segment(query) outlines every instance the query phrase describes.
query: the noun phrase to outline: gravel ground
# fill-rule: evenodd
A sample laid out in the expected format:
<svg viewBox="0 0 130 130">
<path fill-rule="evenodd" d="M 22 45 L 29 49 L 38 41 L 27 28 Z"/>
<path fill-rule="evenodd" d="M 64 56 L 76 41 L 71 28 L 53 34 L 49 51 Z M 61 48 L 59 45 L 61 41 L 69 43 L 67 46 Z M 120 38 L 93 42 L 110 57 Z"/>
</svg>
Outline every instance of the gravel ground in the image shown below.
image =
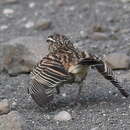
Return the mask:
<svg viewBox="0 0 130 130">
<path fill-rule="evenodd" d="M 75 41 L 77 41 L 76 45 L 85 50 L 101 55 L 110 53 L 115 52 L 122 52 L 130 54 L 130 14 L 130 3 L 126 1 L 114 0 L 79 0 L 36 0 L 38 1 L 30 0 L 18 0 L 18 2 L 14 4 L 0 4 L 0 44 L 15 38 L 23 36 L 42 36 L 46 39 L 47 35 L 57 32 L 63 34 L 69 35 Z M 29 75 L 22 74 L 16 77 L 10 77 L 6 74 L 0 73 L 0 99 L 8 99 L 11 103 L 16 102 L 16 106 L 12 107 L 13 110 L 20 112 L 23 118 L 26 122 L 25 126 L 25 130 L 94 130 L 130 130 L 130 98 L 126 99 L 122 97 L 118 91 L 107 81 L 99 74 L 95 70 L 91 70 L 85 82 L 86 86 L 83 90 L 80 102 L 80 105 L 76 105 L 72 106 L 71 104 L 75 99 L 78 88 L 76 85 L 69 87 L 65 87 L 61 89 L 61 94 L 66 93 L 66 99 L 61 96 L 56 96 L 56 98 L 59 102 L 55 111 L 50 112 L 40 108 L 33 102 L 28 94 L 27 95 L 26 89 L 29 84 Z M 68 111 L 72 116 L 72 121 L 60 122 L 53 120 L 53 116 L 57 113 L 63 110 Z M 37 19 L 50 20 L 52 24 L 48 29 L 42 30 L 37 30 L 32 28 L 33 22 L 37 21 Z M 101 27 L 105 28 L 105 38 L 96 39 L 92 32 L 91 34 L 92 27 L 96 24 L 102 25 Z M 128 92 L 130 90 L 130 82 L 123 82 L 124 86 Z M 127 69 L 123 71 L 115 71 L 119 75 L 130 73 Z M 10 9 L 14 11 L 14 13 L 4 14 L 4 9 Z"/>
</svg>

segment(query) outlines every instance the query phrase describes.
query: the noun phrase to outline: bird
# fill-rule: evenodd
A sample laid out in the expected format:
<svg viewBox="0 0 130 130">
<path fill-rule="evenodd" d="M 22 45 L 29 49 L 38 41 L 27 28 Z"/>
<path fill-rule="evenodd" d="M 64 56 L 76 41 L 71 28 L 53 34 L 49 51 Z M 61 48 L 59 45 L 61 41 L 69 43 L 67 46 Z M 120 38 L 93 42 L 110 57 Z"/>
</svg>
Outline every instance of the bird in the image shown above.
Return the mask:
<svg viewBox="0 0 130 130">
<path fill-rule="evenodd" d="M 115 74 L 112 70 L 111 68 L 102 58 L 87 52 L 79 49 L 74 46 L 74 42 L 67 37 L 67 36 L 60 34 L 55 33 L 53 34 L 48 36 L 47 40 L 49 53 L 40 60 L 34 67 L 31 73 L 31 84 L 28 88 L 28 92 L 31 96 L 38 106 L 43 107 L 49 104 L 53 103 L 53 99 L 55 94 L 55 92 L 60 93 L 60 88 L 64 86 L 66 84 L 70 84 L 77 83 L 79 87 L 77 97 L 79 97 L 83 87 L 83 82 L 86 78 L 88 73 L 88 70 L 92 67 L 96 68 L 99 73 L 101 73 L 105 79 L 109 80 L 115 87 L 117 87 L 123 96 L 128 97 L 128 94 L 120 84 Z"/>
</svg>

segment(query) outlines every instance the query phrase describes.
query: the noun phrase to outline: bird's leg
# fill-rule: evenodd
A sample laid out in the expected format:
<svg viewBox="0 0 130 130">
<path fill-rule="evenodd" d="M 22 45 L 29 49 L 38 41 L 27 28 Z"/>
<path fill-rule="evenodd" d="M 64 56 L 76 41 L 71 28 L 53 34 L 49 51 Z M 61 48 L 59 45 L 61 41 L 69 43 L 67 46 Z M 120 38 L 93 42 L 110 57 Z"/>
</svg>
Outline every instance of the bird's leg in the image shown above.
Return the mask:
<svg viewBox="0 0 130 130">
<path fill-rule="evenodd" d="M 77 95 L 77 101 L 80 102 L 82 89 L 84 85 L 84 82 L 83 81 L 79 83 L 79 87 Z"/>
<path fill-rule="evenodd" d="M 83 87 L 83 82 L 81 82 L 80 84 L 79 82 L 79 87 L 78 91 L 77 98 L 80 99 L 80 95 Z"/>
<path fill-rule="evenodd" d="M 60 90 L 59 86 L 56 86 L 56 90 L 57 94 L 60 94 Z"/>
<path fill-rule="evenodd" d="M 83 83 L 81 82 L 77 84 L 79 85 L 79 87 L 78 92 L 75 99 L 73 103 L 70 104 L 73 106 L 77 106 L 79 108 L 81 106 L 80 101 L 81 92 L 83 87 Z"/>
<path fill-rule="evenodd" d="M 84 77 L 82 77 L 80 83 L 79 81 L 79 86 L 77 98 L 78 96 L 80 100 L 80 98 L 82 89 L 84 85 L 84 81 L 87 75 L 88 74 L 84 75 Z"/>
</svg>

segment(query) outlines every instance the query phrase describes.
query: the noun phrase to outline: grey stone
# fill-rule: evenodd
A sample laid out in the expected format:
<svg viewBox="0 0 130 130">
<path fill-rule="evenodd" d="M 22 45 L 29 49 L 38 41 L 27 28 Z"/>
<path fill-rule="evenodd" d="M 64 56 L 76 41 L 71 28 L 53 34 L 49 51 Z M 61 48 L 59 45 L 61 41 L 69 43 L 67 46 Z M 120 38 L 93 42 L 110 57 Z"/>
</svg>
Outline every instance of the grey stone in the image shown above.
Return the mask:
<svg viewBox="0 0 130 130">
<path fill-rule="evenodd" d="M 66 111 L 62 111 L 60 112 L 54 116 L 54 120 L 61 121 L 67 121 L 72 119 L 71 115 Z"/>
<path fill-rule="evenodd" d="M 96 32 L 89 34 L 89 37 L 94 40 L 107 40 L 108 38 L 107 34 L 100 32 Z"/>
<path fill-rule="evenodd" d="M 99 128 L 97 127 L 95 127 L 90 130 L 99 130 Z"/>
<path fill-rule="evenodd" d="M 0 116 L 0 130 L 23 130 L 22 126 L 23 127 L 24 126 L 24 122 L 23 122 L 22 118 L 21 118 L 19 113 L 15 111 L 13 111 L 8 114 Z"/>
<path fill-rule="evenodd" d="M 9 113 L 10 111 L 10 105 L 7 99 L 5 99 L 1 101 L 0 104 L 0 115 Z"/>
<path fill-rule="evenodd" d="M 26 26 L 24 27 L 28 29 L 33 27 L 34 26 L 34 22 L 33 21 L 29 21 L 23 26 Z"/>
<path fill-rule="evenodd" d="M 18 2 L 18 0 L 0 0 L 0 4 L 13 4 Z"/>
<path fill-rule="evenodd" d="M 5 70 L 6 71 L 11 75 L 16 75 L 22 73 L 27 73 L 31 71 L 33 66 L 40 60 L 41 60 L 43 56 L 45 56 L 48 52 L 48 48 L 47 44 L 44 39 L 45 38 L 29 37 L 21 37 L 10 41 L 6 43 L 1 44 L 0 47 L 0 60 L 1 58 L 0 65 L 0 69 L 1 71 Z"/>
<path fill-rule="evenodd" d="M 3 14 L 7 16 L 12 15 L 14 12 L 14 10 L 9 8 L 5 8 L 3 11 Z"/>
<path fill-rule="evenodd" d="M 125 54 L 121 53 L 113 53 L 111 54 L 110 54 L 104 57 L 104 59 L 112 68 L 113 69 L 128 69 L 130 65 L 130 57 Z"/>
<path fill-rule="evenodd" d="M 98 24 L 97 24 L 93 26 L 92 29 L 93 32 L 104 32 L 108 30 L 102 26 Z"/>
<path fill-rule="evenodd" d="M 45 30 L 51 27 L 52 23 L 49 19 L 39 19 L 39 20 L 35 22 L 34 27 L 34 28 L 39 30 L 40 29 L 41 30 Z"/>
<path fill-rule="evenodd" d="M 120 0 L 121 2 L 126 3 L 130 2 L 130 0 Z"/>
<path fill-rule="evenodd" d="M 64 5 L 64 1 L 62 0 L 56 0 L 56 5 L 59 6 L 63 6 Z"/>
</svg>

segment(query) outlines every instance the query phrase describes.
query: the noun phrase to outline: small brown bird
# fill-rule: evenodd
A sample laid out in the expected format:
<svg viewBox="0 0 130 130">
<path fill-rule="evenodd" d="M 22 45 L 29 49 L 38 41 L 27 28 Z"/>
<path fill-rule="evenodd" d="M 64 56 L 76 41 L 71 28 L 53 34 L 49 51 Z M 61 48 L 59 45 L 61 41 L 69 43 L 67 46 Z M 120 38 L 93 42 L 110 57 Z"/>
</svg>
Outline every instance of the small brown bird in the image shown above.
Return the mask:
<svg viewBox="0 0 130 130">
<path fill-rule="evenodd" d="M 31 74 L 32 84 L 33 85 L 28 88 L 28 91 L 36 103 L 40 106 L 44 106 L 52 102 L 55 91 L 56 89 L 57 93 L 60 93 L 60 87 L 64 86 L 64 84 L 74 83 L 78 83 L 79 85 L 79 89 L 78 94 L 79 96 L 83 85 L 83 81 L 86 78 L 88 70 L 90 66 L 95 66 L 95 67 L 98 71 L 99 72 L 116 87 L 117 87 L 123 96 L 128 97 L 128 93 L 121 87 L 115 75 L 110 67 L 100 58 L 94 55 L 88 54 L 83 51 L 79 50 L 79 49 L 74 47 L 73 42 L 65 36 L 63 35 L 57 34 L 53 34 L 55 35 L 48 36 L 47 42 L 49 47 L 49 54 L 46 55 L 34 68 Z"/>
</svg>

